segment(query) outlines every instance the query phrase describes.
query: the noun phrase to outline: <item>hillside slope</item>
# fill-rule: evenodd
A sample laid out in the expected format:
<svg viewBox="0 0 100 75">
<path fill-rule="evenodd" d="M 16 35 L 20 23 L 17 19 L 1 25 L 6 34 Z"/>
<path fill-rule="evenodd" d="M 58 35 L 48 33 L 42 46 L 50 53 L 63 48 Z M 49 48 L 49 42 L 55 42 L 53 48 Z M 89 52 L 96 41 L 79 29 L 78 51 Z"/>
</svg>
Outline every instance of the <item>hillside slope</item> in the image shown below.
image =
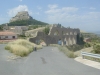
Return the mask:
<svg viewBox="0 0 100 75">
<path fill-rule="evenodd" d="M 28 13 L 27 11 L 20 11 L 22 12 L 18 12 L 15 16 L 11 18 L 9 23 L 7 24 L 10 26 L 20 26 L 25 25 L 23 26 L 28 25 L 48 25 L 48 23 L 42 22 L 32 18 Z"/>
<path fill-rule="evenodd" d="M 9 26 L 22 26 L 25 25 L 23 26 L 32 25 L 48 25 L 48 23 L 43 22 L 33 19 L 31 20 L 20 20 L 8 23 Z"/>
</svg>

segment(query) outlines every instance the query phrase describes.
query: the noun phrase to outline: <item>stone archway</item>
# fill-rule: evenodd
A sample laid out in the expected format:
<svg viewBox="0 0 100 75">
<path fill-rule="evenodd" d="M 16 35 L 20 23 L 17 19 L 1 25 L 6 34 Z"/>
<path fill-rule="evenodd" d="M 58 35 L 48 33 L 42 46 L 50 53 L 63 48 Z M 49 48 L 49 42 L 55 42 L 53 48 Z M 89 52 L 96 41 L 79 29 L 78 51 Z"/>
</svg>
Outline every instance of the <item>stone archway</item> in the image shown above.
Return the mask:
<svg viewBox="0 0 100 75">
<path fill-rule="evenodd" d="M 45 46 L 46 46 L 46 42 L 42 39 L 40 39 L 40 45 Z"/>
<path fill-rule="evenodd" d="M 66 45 L 66 37 L 64 40 L 64 45 Z"/>
<path fill-rule="evenodd" d="M 59 39 L 58 42 L 59 45 L 63 45 L 63 43 L 61 39 Z"/>
<path fill-rule="evenodd" d="M 72 41 L 70 37 L 68 40 L 69 41 L 69 45 L 72 45 Z"/>
<path fill-rule="evenodd" d="M 68 39 L 66 37 L 64 40 L 64 45 L 68 45 Z"/>
<path fill-rule="evenodd" d="M 76 41 L 74 37 L 72 39 L 73 44 L 76 44 Z"/>
</svg>

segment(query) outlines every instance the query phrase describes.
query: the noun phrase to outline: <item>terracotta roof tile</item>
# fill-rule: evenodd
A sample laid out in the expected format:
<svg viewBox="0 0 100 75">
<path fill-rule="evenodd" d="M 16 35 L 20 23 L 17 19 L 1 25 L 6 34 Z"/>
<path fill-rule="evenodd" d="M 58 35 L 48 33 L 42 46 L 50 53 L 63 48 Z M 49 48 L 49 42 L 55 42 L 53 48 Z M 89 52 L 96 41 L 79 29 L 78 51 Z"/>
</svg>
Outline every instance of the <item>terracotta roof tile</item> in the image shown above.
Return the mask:
<svg viewBox="0 0 100 75">
<path fill-rule="evenodd" d="M 0 30 L 0 35 L 16 35 L 16 33 L 9 31 L 3 31 L 1 32 Z"/>
</svg>

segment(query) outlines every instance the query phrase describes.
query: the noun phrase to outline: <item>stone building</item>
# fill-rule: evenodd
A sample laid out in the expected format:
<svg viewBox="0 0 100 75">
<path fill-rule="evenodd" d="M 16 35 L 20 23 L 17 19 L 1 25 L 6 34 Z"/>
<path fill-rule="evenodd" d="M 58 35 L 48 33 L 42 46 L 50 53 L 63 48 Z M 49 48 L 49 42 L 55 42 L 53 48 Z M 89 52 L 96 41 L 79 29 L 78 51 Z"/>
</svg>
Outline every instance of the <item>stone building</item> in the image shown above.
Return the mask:
<svg viewBox="0 0 100 75">
<path fill-rule="evenodd" d="M 0 31 L 0 40 L 10 40 L 17 39 L 18 38 L 16 33 L 9 31 Z"/>
<path fill-rule="evenodd" d="M 59 25 L 53 25 L 50 29 L 49 33 L 47 36 L 46 34 L 42 32 L 38 32 L 36 37 L 34 38 L 30 38 L 31 43 L 32 42 L 37 43 L 41 40 L 42 40 L 47 44 L 56 44 L 69 45 L 77 44 L 77 35 L 80 35 L 80 30 L 78 29 L 73 29 L 69 27 L 67 28 L 63 27 Z"/>
<path fill-rule="evenodd" d="M 19 35 L 25 35 L 25 33 L 28 29 L 28 26 L 9 26 L 9 30 Z"/>
<path fill-rule="evenodd" d="M 19 35 L 25 35 L 26 30 L 27 31 L 29 27 L 27 26 L 9 26 L 6 24 L 7 25 L 3 25 L 3 31 L 9 30 L 10 31 L 15 33 Z"/>
</svg>

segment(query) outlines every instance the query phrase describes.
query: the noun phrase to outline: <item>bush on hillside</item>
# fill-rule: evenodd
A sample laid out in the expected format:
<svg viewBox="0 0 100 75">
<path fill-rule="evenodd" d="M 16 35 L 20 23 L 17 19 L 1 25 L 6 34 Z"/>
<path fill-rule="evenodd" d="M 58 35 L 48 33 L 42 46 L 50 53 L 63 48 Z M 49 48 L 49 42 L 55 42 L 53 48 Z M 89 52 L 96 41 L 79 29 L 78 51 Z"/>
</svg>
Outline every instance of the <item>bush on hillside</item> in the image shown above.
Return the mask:
<svg viewBox="0 0 100 75">
<path fill-rule="evenodd" d="M 84 47 L 91 47 L 91 44 L 90 43 L 86 43 L 85 42 Z"/>
<path fill-rule="evenodd" d="M 93 48 L 94 49 L 93 52 L 99 54 L 100 54 L 100 45 L 98 44 L 99 45 L 94 45 Z"/>
</svg>

